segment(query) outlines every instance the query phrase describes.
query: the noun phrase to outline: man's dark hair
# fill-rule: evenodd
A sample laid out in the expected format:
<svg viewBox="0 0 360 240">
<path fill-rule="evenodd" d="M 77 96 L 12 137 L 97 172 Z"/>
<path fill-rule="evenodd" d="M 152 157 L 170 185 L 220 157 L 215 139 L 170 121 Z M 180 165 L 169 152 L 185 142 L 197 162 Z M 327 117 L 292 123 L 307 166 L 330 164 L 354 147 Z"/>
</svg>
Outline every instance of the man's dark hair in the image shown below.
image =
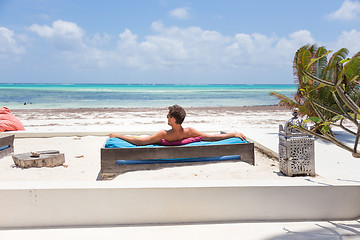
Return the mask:
<svg viewBox="0 0 360 240">
<path fill-rule="evenodd" d="M 176 118 L 175 119 L 177 124 L 182 124 L 186 116 L 186 112 L 185 111 L 181 106 L 177 105 L 175 105 L 168 107 L 169 111 L 169 112 L 168 116 Z"/>
</svg>

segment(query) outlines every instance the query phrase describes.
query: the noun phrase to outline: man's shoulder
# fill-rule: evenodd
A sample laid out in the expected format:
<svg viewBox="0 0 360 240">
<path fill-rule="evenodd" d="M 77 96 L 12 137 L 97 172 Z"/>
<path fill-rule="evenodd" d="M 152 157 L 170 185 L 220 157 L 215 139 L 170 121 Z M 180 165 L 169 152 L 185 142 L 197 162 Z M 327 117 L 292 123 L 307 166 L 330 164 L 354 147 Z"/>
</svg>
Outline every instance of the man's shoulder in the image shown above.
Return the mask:
<svg viewBox="0 0 360 240">
<path fill-rule="evenodd" d="M 168 131 L 166 130 L 161 130 L 156 133 L 159 135 L 164 135 L 168 134 Z"/>
<path fill-rule="evenodd" d="M 197 130 L 191 127 L 188 127 L 184 129 L 186 131 L 184 132 L 192 133 L 197 132 Z"/>
</svg>

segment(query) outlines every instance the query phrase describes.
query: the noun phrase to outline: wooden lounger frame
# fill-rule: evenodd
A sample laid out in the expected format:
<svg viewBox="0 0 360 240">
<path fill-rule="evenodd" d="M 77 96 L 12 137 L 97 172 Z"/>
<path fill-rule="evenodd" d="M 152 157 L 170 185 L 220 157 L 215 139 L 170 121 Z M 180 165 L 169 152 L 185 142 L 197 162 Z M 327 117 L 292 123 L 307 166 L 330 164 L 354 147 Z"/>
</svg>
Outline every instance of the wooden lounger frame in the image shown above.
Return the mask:
<svg viewBox="0 0 360 240">
<path fill-rule="evenodd" d="M 14 153 L 14 139 L 15 135 L 8 135 L 10 136 L 0 137 L 0 148 L 4 146 L 8 146 L 10 147 L 2 150 L 0 150 L 0 158 L 2 158 L 6 156 L 10 155 Z"/>
<path fill-rule="evenodd" d="M 150 170 L 168 167 L 181 166 L 196 165 L 214 163 L 224 161 L 193 162 L 171 163 L 141 164 L 119 165 L 116 164 L 116 160 L 145 160 L 158 159 L 181 158 L 208 157 L 212 157 L 236 155 L 240 155 L 241 159 L 235 160 L 227 160 L 230 161 L 242 161 L 250 164 L 255 165 L 254 154 L 254 142 L 248 142 L 246 143 L 241 143 L 218 145 L 190 146 L 178 146 L 156 147 L 126 148 L 101 148 L 101 178 L 104 180 L 109 180 L 114 178 L 118 175 L 126 172 L 140 170 Z"/>
</svg>

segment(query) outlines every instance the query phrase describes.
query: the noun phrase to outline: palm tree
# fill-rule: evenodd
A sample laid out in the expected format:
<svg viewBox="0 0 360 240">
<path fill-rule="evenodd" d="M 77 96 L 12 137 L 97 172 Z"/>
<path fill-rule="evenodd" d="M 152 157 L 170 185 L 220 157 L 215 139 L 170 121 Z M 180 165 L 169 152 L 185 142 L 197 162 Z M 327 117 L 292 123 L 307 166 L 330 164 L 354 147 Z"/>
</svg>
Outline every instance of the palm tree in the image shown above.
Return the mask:
<svg viewBox="0 0 360 240">
<path fill-rule="evenodd" d="M 293 70 L 295 78 L 295 83 L 298 87 L 297 91 L 294 95 L 293 100 L 281 94 L 274 92 L 270 92 L 270 95 L 277 97 L 280 100 L 279 105 L 284 106 L 291 109 L 295 107 L 299 109 L 300 116 L 315 117 L 320 117 L 324 121 L 331 121 L 336 114 L 315 106 L 316 103 L 324 103 L 328 106 L 339 110 L 330 90 L 330 87 L 313 80 L 314 79 L 308 77 L 309 74 L 319 79 L 334 79 L 336 74 L 334 70 L 338 63 L 346 58 L 348 50 L 344 48 L 333 54 L 329 61 L 327 59 L 327 55 L 332 51 L 328 51 L 325 47 L 318 47 L 315 45 L 306 45 L 300 48 L 296 53 L 293 62 Z M 320 126 L 317 122 L 315 125 L 314 130 L 318 131 Z"/>
<path fill-rule="evenodd" d="M 270 94 L 280 99 L 279 104 L 288 107 L 298 107 L 302 115 L 309 117 L 305 122 L 311 121 L 315 124 L 315 128 L 311 131 L 301 126 L 295 127 L 302 131 L 314 135 L 320 138 L 331 142 L 342 148 L 352 152 L 353 156 L 360 157 L 357 147 L 360 136 L 360 125 L 358 121 L 360 112 L 360 95 L 358 78 L 360 74 L 360 51 L 351 58 L 346 58 L 348 54 L 348 50 L 343 48 L 336 52 L 327 61 L 327 57 L 330 52 L 323 47 L 318 48 L 314 45 L 307 45 L 302 47 L 296 52 L 294 60 L 294 75 L 297 77 L 295 82 L 298 86 L 298 91 L 294 96 L 294 100 L 273 92 Z M 353 149 L 337 139 L 330 130 L 331 125 L 340 127 L 348 133 L 356 136 Z M 356 133 L 342 124 L 344 120 L 350 121 L 357 130 Z"/>
</svg>

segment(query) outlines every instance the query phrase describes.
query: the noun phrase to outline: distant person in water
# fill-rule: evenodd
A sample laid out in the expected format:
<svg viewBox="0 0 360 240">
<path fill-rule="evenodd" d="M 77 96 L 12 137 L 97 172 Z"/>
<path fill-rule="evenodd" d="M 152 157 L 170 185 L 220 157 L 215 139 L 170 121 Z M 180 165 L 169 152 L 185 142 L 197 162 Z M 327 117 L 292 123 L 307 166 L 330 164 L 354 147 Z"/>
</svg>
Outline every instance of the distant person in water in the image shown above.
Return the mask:
<svg viewBox="0 0 360 240">
<path fill-rule="evenodd" d="M 168 124 L 172 128 L 169 130 L 162 130 L 155 134 L 150 136 L 144 137 L 137 137 L 124 135 L 115 133 L 111 133 L 109 136 L 112 138 L 119 138 L 124 140 L 135 145 L 161 144 L 164 145 L 173 145 L 171 144 L 163 144 L 165 143 L 169 143 L 191 138 L 197 138 L 197 141 L 203 140 L 204 141 L 215 141 L 222 140 L 234 137 L 237 137 L 243 140 L 246 140 L 246 137 L 241 133 L 210 134 L 203 133 L 198 131 L 193 128 L 183 128 L 182 124 L 185 118 L 186 114 L 185 110 L 181 106 L 177 105 L 173 105 L 168 108 L 169 110 L 168 115 L 167 113 Z"/>
</svg>

